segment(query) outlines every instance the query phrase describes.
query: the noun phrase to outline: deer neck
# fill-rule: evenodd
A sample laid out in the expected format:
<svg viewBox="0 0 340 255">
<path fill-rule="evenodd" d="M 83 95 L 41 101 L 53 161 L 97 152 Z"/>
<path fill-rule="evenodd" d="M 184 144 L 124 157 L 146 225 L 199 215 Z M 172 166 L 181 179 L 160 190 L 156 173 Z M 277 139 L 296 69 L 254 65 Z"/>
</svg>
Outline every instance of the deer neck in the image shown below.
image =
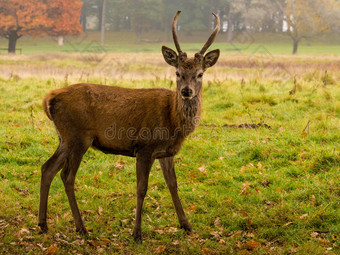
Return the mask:
<svg viewBox="0 0 340 255">
<path fill-rule="evenodd" d="M 201 115 L 202 96 L 202 92 L 200 91 L 197 95 L 190 100 L 183 100 L 180 94 L 181 93 L 177 93 L 177 111 L 180 122 L 179 125 L 180 123 L 181 128 L 186 129 L 187 132 L 191 133 L 196 127 L 199 123 Z"/>
</svg>

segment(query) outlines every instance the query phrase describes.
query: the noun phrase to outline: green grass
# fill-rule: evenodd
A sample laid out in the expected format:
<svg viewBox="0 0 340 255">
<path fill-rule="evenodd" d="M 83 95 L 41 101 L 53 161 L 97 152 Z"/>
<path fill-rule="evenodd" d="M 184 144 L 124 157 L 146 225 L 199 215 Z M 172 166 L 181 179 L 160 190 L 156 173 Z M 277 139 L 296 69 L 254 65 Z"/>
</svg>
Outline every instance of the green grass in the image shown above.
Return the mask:
<svg viewBox="0 0 340 255">
<path fill-rule="evenodd" d="M 51 89 L 62 87 L 71 82 L 87 81 L 99 83 L 116 84 L 126 87 L 169 87 L 169 78 L 150 78 L 135 81 L 131 78 L 107 77 L 70 78 L 70 80 L 51 78 L 28 77 L 17 71 L 19 58 L 9 61 L 4 57 L 0 62 L 0 67 L 13 71 L 14 76 L 0 76 L 0 254 L 45 254 L 56 250 L 56 254 L 94 254 L 101 253 L 150 254 L 155 253 L 174 254 L 238 254 L 338 254 L 340 250 L 340 203 L 339 181 L 340 159 L 340 95 L 339 72 L 333 71 L 331 84 L 322 86 L 323 70 L 312 72 L 308 69 L 299 72 L 296 95 L 288 95 L 293 86 L 292 79 L 282 82 L 274 73 L 261 75 L 258 69 L 246 66 L 236 71 L 246 80 L 219 78 L 234 75 L 235 70 L 219 66 L 209 72 L 204 87 L 204 104 L 201 125 L 186 141 L 176 160 L 176 169 L 181 200 L 195 233 L 187 236 L 179 227 L 172 202 L 157 162 L 152 168 L 148 193 L 144 204 L 143 225 L 144 244 L 135 244 L 131 235 L 134 217 L 136 180 L 134 159 L 122 156 L 108 155 L 90 149 L 84 157 L 76 179 L 76 196 L 86 225 L 91 232 L 87 240 L 77 235 L 62 182 L 59 176 L 54 179 L 50 192 L 48 218 L 49 230 L 47 234 L 40 235 L 37 222 L 39 196 L 40 166 L 52 155 L 57 145 L 57 136 L 52 124 L 43 113 L 40 99 Z M 78 60 L 65 59 L 43 63 L 55 68 L 59 66 L 88 71 L 89 67 Z M 272 128 L 245 129 L 226 128 L 222 125 L 264 123 Z M 134 64 L 140 72 L 145 70 L 132 60 L 122 72 L 135 72 Z M 163 65 L 154 67 L 160 77 L 167 71 Z M 33 68 L 32 59 L 23 59 L 19 64 Z M 298 60 L 287 60 L 299 66 Z M 252 73 L 252 77 L 244 76 L 244 72 Z M 220 75 L 214 77 L 217 69 Z"/>
<path fill-rule="evenodd" d="M 17 44 L 17 48 L 22 50 L 22 54 L 32 54 L 52 52 L 64 52 L 68 53 L 73 52 L 89 53 L 110 52 L 159 52 L 162 45 L 167 45 L 172 47 L 173 43 L 171 38 L 164 38 L 164 34 L 156 31 L 151 31 L 142 35 L 142 42 L 136 43 L 137 39 L 135 34 L 127 31 L 117 32 L 107 32 L 105 46 L 100 46 L 100 36 L 99 32 L 90 31 L 77 36 L 66 36 L 64 46 L 58 46 L 55 38 L 51 37 L 34 38 L 27 36 L 18 40 Z M 234 40 L 232 44 L 225 43 L 227 39 L 226 33 L 219 34 L 216 42 L 213 47 L 220 48 L 222 52 L 231 53 L 239 53 L 262 54 L 270 56 L 274 54 L 292 54 L 292 43 L 289 37 L 284 34 L 267 34 L 243 32 L 234 33 Z M 329 54 L 340 55 L 340 40 L 338 36 L 332 35 L 324 35 L 307 40 L 302 40 L 299 46 L 299 54 Z M 209 35 L 208 32 L 196 32 L 190 35 L 179 33 L 181 46 L 185 51 L 191 51 L 195 52 L 201 49 L 202 45 Z M 5 38 L 0 38 L 0 48 L 8 48 L 8 42 Z M 6 51 L 2 50 L 0 54 L 6 54 Z"/>
</svg>

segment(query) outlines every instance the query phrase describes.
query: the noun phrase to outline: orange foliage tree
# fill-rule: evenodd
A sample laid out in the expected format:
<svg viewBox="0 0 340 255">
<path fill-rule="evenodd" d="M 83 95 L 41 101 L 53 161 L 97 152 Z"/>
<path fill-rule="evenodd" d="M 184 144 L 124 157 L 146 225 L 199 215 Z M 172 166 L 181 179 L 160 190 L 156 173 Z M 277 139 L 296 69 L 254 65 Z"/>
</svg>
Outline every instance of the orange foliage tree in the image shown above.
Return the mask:
<svg viewBox="0 0 340 255">
<path fill-rule="evenodd" d="M 81 10 L 82 6 L 82 2 L 78 0 L 47 0 L 48 8 L 48 17 L 52 20 L 52 24 L 51 28 L 47 33 L 52 36 L 58 36 L 58 43 L 62 46 L 62 40 L 63 36 L 80 34 L 82 31 L 82 27 L 80 23 Z"/>
<path fill-rule="evenodd" d="M 8 53 L 15 53 L 17 40 L 21 37 L 25 35 L 37 36 L 46 34 L 55 35 L 64 35 L 77 33 L 81 33 L 81 27 L 79 23 L 81 6 L 82 2 L 79 0 L 24 0 L 12 0 L 10 1 L 0 1 L 0 35 L 8 39 L 9 40 L 8 49 Z"/>
</svg>

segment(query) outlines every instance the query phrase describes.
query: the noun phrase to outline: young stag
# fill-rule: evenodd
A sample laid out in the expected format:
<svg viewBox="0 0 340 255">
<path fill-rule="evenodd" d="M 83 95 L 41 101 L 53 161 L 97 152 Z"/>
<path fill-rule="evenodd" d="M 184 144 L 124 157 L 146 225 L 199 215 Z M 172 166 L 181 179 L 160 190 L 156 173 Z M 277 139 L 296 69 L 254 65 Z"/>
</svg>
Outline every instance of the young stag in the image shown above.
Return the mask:
<svg viewBox="0 0 340 255">
<path fill-rule="evenodd" d="M 202 90 L 202 78 L 205 71 L 216 63 L 219 56 L 219 50 L 215 50 L 203 55 L 213 42 L 220 28 L 218 17 L 214 14 L 216 21 L 216 27 L 201 51 L 195 54 L 194 58 L 187 58 L 187 54 L 182 51 L 178 42 L 176 28 L 179 12 L 177 12 L 172 25 L 173 38 L 178 54 L 170 48 L 163 46 L 162 53 L 166 62 L 176 68 L 177 84 L 176 91 L 161 88 L 151 89 L 132 89 L 92 84 L 77 84 L 52 91 L 46 95 L 43 101 L 43 108 L 49 118 L 54 122 L 59 138 L 59 145 L 52 157 L 41 167 L 40 207 L 39 205 L 39 225 L 43 233 L 48 229 L 46 221 L 48 196 L 50 185 L 57 172 L 62 169 L 61 176 L 72 212 L 76 227 L 76 231 L 82 234 L 87 233 L 77 205 L 74 189 L 75 177 L 82 158 L 88 148 L 92 147 L 106 153 L 125 155 L 136 158 L 137 186 L 137 205 L 133 235 L 135 240 L 141 240 L 141 218 L 143 202 L 147 191 L 150 170 L 155 159 L 159 160 L 165 180 L 170 191 L 180 225 L 187 231 L 193 231 L 185 215 L 177 191 L 177 182 L 174 167 L 174 157 L 179 150 L 186 137 L 195 129 L 201 114 Z"/>
</svg>

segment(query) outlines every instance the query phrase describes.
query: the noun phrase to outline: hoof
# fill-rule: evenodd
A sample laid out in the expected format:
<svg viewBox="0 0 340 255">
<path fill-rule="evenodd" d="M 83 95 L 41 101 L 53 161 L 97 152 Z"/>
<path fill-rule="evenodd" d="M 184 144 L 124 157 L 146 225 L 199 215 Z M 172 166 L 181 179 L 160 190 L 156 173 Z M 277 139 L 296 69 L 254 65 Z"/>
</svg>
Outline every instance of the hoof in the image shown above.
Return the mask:
<svg viewBox="0 0 340 255">
<path fill-rule="evenodd" d="M 142 238 L 142 236 L 141 231 L 134 231 L 133 233 L 133 237 L 135 242 L 138 243 L 142 244 L 143 243 Z"/>
<path fill-rule="evenodd" d="M 80 228 L 77 228 L 76 231 L 77 232 L 81 235 L 83 236 L 87 236 L 88 234 L 88 232 L 84 226 Z"/>
<path fill-rule="evenodd" d="M 49 232 L 48 231 L 47 223 L 45 222 L 43 223 L 39 223 L 38 226 L 39 226 L 41 231 L 39 233 L 41 234 Z"/>
<path fill-rule="evenodd" d="M 193 231 L 193 230 L 190 224 L 191 223 L 185 223 L 180 225 L 182 226 L 179 228 L 183 229 L 188 233 L 194 232 Z"/>
</svg>

